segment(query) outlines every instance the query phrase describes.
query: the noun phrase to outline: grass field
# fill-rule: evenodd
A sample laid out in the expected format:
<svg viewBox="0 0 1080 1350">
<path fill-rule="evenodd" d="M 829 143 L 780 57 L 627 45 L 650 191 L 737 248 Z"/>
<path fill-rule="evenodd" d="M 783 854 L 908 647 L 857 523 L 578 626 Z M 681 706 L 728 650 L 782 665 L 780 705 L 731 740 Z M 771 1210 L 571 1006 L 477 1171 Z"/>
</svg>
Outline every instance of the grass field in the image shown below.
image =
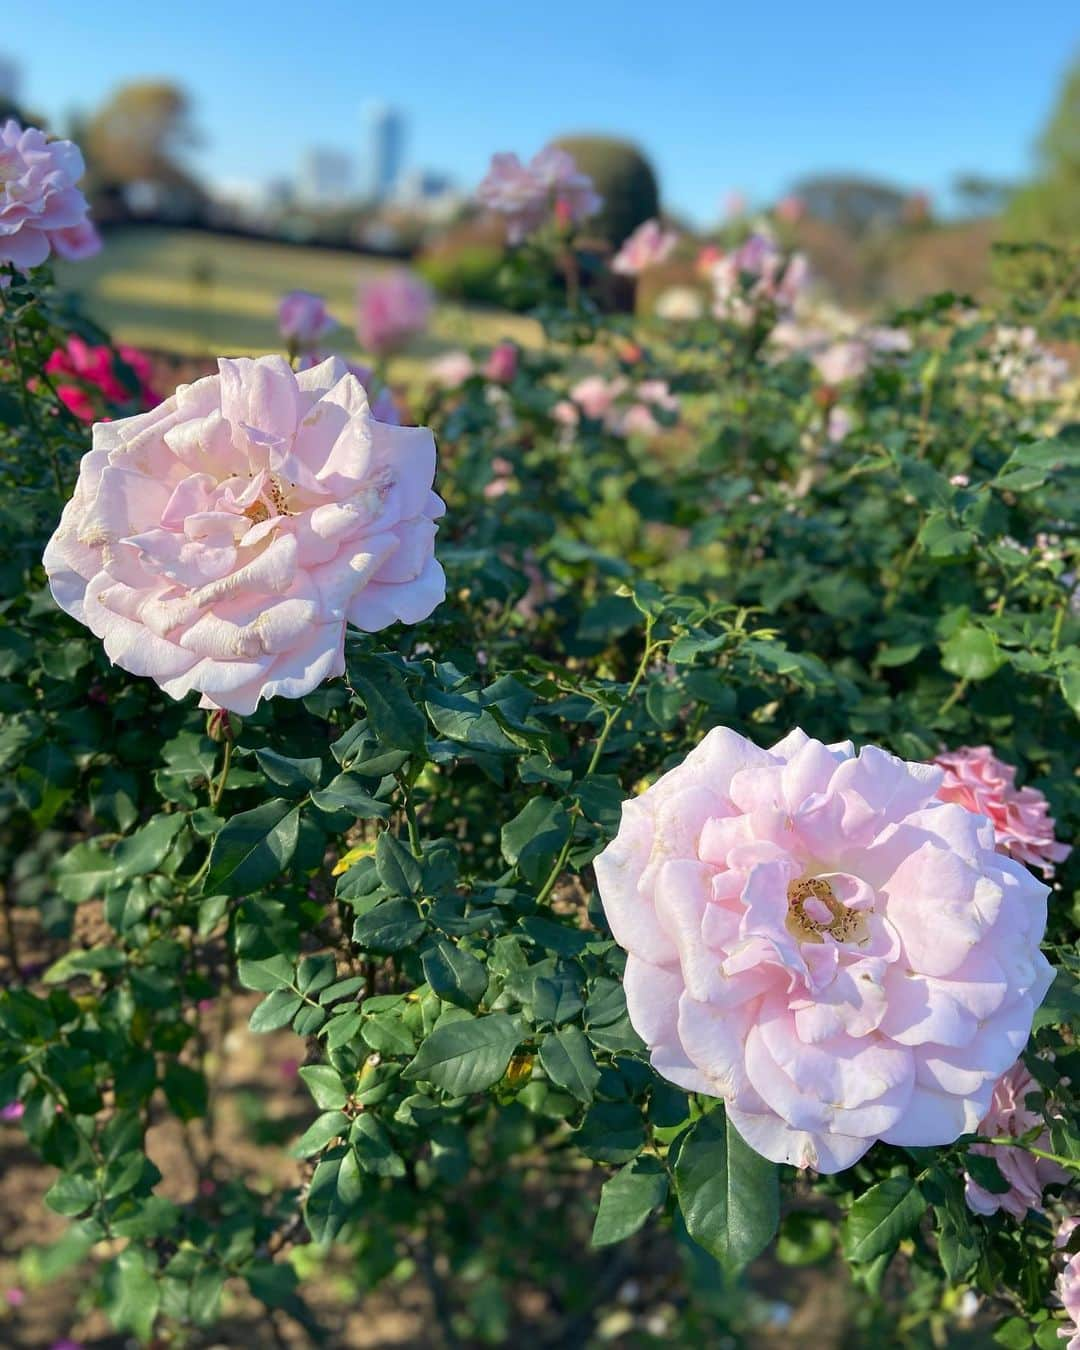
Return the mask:
<svg viewBox="0 0 1080 1350">
<path fill-rule="evenodd" d="M 324 295 L 342 327 L 329 344 L 347 356 L 360 355 L 351 329 L 357 283 L 385 271 L 390 264 L 357 254 L 178 229 L 128 227 L 109 232 L 102 253 L 89 261 L 57 267 L 62 285 L 82 294 L 88 312 L 118 340 L 142 347 L 188 355 L 256 354 L 282 350 L 275 317 L 278 300 L 287 291 L 300 288 Z M 439 304 L 431 330 L 395 362 L 395 375 L 407 378 L 419 363 L 449 348 L 508 337 L 528 345 L 538 340 L 538 328 L 527 318 L 503 312 Z"/>
</svg>

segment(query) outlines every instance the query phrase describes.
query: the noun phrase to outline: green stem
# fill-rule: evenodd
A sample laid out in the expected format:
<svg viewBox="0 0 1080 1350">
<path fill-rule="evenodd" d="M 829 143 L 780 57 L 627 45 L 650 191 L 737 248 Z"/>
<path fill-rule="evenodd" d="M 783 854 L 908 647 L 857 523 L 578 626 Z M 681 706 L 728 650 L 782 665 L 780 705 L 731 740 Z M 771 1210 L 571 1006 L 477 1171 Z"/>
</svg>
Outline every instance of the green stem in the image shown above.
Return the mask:
<svg viewBox="0 0 1080 1350">
<path fill-rule="evenodd" d="M 231 765 L 233 744 L 232 740 L 226 740 L 224 744 L 223 765 L 216 786 L 211 782 L 209 792 L 210 806 L 216 810 L 222 798 L 226 785 Z"/>
<path fill-rule="evenodd" d="M 406 819 L 410 849 L 415 858 L 422 859 L 423 853 L 420 838 L 415 805 L 412 798 L 412 781 L 403 781 L 402 786 L 403 802 Z"/>
<path fill-rule="evenodd" d="M 1013 1147 L 1022 1149 L 1037 1158 L 1052 1162 L 1066 1170 L 1080 1174 L 1080 1161 L 1062 1156 L 1023 1142 L 1015 1138 L 1008 1137 L 981 1138 L 975 1142 L 1001 1147 Z"/>
<path fill-rule="evenodd" d="M 651 636 L 653 624 L 652 616 L 647 616 L 644 650 L 633 678 L 618 706 L 609 712 L 606 716 L 584 776 L 588 777 L 595 771 L 609 736 L 614 726 L 631 702 L 644 676 L 653 655 L 660 645 L 652 643 Z M 537 896 L 537 905 L 543 904 L 548 898 L 564 868 L 574 841 L 576 819 L 572 818 L 567 838 L 562 847 L 554 865 Z"/>
</svg>

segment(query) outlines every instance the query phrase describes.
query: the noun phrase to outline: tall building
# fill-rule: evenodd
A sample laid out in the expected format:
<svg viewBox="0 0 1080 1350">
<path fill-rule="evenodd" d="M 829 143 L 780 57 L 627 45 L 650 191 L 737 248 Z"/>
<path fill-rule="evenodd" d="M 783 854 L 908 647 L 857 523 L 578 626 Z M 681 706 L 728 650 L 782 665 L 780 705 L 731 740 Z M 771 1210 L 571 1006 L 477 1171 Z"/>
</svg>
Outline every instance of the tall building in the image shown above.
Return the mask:
<svg viewBox="0 0 1080 1350">
<path fill-rule="evenodd" d="M 298 196 L 305 204 L 322 207 L 332 207 L 344 204 L 351 197 L 353 167 L 351 158 L 347 154 L 333 149 L 311 148 L 304 153 L 301 161 L 297 184 Z"/>
<path fill-rule="evenodd" d="M 14 104 L 18 102 L 21 71 L 16 61 L 0 53 L 0 101 Z"/>
<path fill-rule="evenodd" d="M 366 195 L 379 203 L 394 195 L 403 168 L 406 127 L 405 118 L 401 112 L 385 104 L 375 102 L 365 109 L 365 147 Z"/>
</svg>

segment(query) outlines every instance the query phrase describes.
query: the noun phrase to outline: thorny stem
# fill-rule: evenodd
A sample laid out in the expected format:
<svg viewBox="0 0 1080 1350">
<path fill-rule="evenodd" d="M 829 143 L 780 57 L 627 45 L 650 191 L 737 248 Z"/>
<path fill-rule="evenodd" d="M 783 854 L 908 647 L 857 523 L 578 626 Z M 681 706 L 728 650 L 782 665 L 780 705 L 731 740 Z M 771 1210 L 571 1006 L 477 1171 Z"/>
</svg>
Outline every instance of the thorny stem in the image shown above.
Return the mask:
<svg viewBox="0 0 1080 1350">
<path fill-rule="evenodd" d="M 653 624 L 653 616 L 647 616 L 644 649 L 635 674 L 622 700 L 606 716 L 584 776 L 588 777 L 595 771 L 609 736 L 615 724 L 632 701 L 654 654 L 660 644 L 654 644 L 651 637 Z M 543 904 L 548 898 L 564 868 L 574 841 L 576 820 L 572 819 L 567 837 L 552 869 L 537 896 L 537 904 Z"/>
</svg>

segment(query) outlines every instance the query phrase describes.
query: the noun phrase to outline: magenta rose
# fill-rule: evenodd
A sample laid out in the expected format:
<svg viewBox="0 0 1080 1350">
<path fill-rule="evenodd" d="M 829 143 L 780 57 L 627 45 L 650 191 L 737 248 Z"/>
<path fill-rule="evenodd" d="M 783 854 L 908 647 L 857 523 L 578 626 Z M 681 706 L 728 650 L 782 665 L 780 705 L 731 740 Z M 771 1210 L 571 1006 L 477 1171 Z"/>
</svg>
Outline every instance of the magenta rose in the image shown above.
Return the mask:
<svg viewBox="0 0 1080 1350">
<path fill-rule="evenodd" d="M 362 285 L 358 293 L 357 334 L 362 347 L 378 356 L 389 354 L 426 329 L 432 310 L 432 293 L 421 280 L 404 268 L 397 269 Z"/>
<path fill-rule="evenodd" d="M 94 425 L 92 449 L 83 459 L 76 488 L 43 560 L 56 603 L 102 638 L 108 658 L 133 674 L 149 676 L 175 699 L 198 690 L 202 706 L 249 714 L 264 697 L 303 697 L 325 679 L 343 673 L 346 623 L 366 631 L 425 619 L 444 597 L 444 577 L 432 548 L 443 503 L 432 490 L 436 455 L 430 430 L 390 426 L 373 419 L 363 386 L 337 357 L 297 374 L 281 356 L 219 361 L 219 373 L 183 387 L 149 414 Z"/>
<path fill-rule="evenodd" d="M 488 380 L 496 383 L 507 384 L 512 382 L 517 372 L 519 356 L 517 347 L 513 342 L 503 341 L 493 347 L 485 364 L 483 373 Z"/>
<path fill-rule="evenodd" d="M 624 983 L 631 1021 L 648 1046 L 656 1071 L 684 1088 L 724 1099 L 730 1121 L 752 1148 L 767 1158 L 830 1173 L 852 1165 L 876 1140 L 907 1146 L 941 1145 L 975 1129 L 989 1108 L 997 1077 L 1019 1057 L 1053 972 L 1038 948 L 1045 924 L 1047 888 L 1016 862 L 996 852 L 989 821 L 936 799 L 940 770 L 903 761 L 875 747 L 826 746 L 797 730 L 766 751 L 725 727 L 716 729 L 642 795 L 625 803 L 618 835 L 595 861 L 597 886 L 615 938 L 628 954 Z"/>
<path fill-rule="evenodd" d="M 0 263 L 9 263 L 23 271 L 44 263 L 53 251 L 66 258 L 81 259 L 99 251 L 101 241 L 87 218 L 88 206 L 85 196 L 76 185 L 86 169 L 79 147 L 67 140 L 51 140 L 39 128 L 23 128 L 12 118 L 0 127 Z"/>
</svg>

